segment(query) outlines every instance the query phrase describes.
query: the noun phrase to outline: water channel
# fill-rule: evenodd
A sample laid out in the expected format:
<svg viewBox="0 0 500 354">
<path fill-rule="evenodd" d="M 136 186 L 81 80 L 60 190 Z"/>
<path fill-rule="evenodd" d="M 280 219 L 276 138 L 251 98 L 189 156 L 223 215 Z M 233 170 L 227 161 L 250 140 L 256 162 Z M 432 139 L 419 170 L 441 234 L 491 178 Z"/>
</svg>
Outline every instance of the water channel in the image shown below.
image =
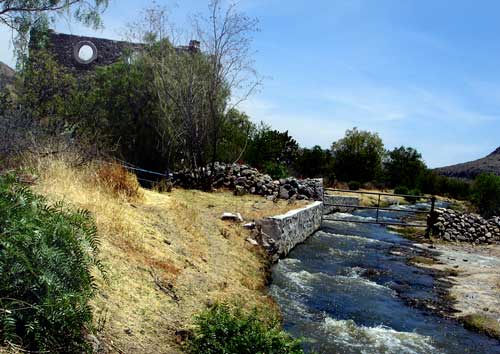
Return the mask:
<svg viewBox="0 0 500 354">
<path fill-rule="evenodd" d="M 445 318 L 414 304 L 435 300 L 438 295 L 435 278 L 432 273 L 408 263 L 408 255 L 414 248 L 411 242 L 385 227 L 374 224 L 360 224 L 352 222 L 329 221 L 326 216 L 321 229 L 304 243 L 296 247 L 286 259 L 280 260 L 273 270 L 273 280 L 270 291 L 282 309 L 285 329 L 297 338 L 303 338 L 305 350 L 309 352 L 332 354 L 365 354 L 394 353 L 493 354 L 500 353 L 500 342 L 483 335 L 464 329 L 460 323 Z M 349 220 L 371 220 L 375 216 L 373 211 L 358 211 L 351 214 L 338 212 L 334 217 Z M 380 215 L 384 220 L 397 220 L 401 213 L 387 211 Z"/>
</svg>

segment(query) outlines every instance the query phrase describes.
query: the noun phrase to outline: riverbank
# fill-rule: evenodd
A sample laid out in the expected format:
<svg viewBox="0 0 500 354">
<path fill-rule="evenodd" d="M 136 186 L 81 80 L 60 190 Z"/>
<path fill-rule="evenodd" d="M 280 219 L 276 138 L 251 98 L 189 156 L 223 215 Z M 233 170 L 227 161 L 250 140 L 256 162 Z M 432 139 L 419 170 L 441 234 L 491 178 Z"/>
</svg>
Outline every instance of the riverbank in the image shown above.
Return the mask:
<svg viewBox="0 0 500 354">
<path fill-rule="evenodd" d="M 205 193 L 198 191 L 176 189 L 170 193 L 158 193 L 150 190 L 140 189 L 138 198 L 130 199 L 112 194 L 107 188 L 96 181 L 96 166 L 71 168 L 65 160 L 47 160 L 39 162 L 36 182 L 32 188 L 54 202 L 62 200 L 71 206 L 89 210 L 96 220 L 101 247 L 101 258 L 107 271 L 107 281 L 97 275 L 98 288 L 97 295 L 92 303 L 98 334 L 92 338 L 95 346 L 105 353 L 181 353 L 180 343 L 189 328 L 195 315 L 215 302 L 239 303 L 244 308 L 258 307 L 272 314 L 278 314 L 279 310 L 274 301 L 265 291 L 269 276 L 269 262 L 267 256 L 245 240 L 251 235 L 240 223 L 220 220 L 223 212 L 241 213 L 245 221 L 252 221 L 266 216 L 283 214 L 290 210 L 304 206 L 307 202 L 270 201 L 260 196 L 249 195 L 236 197 L 230 192 Z"/>
<path fill-rule="evenodd" d="M 448 285 L 446 289 L 447 293 L 446 300 L 453 311 L 449 311 L 449 315 L 463 322 L 467 328 L 487 334 L 492 337 L 500 339 L 500 245 L 476 246 L 469 244 L 461 244 L 439 243 L 435 244 L 424 243 L 416 245 L 424 250 L 433 251 L 435 262 L 415 262 L 419 266 L 439 271 L 441 275 Z"/>
</svg>

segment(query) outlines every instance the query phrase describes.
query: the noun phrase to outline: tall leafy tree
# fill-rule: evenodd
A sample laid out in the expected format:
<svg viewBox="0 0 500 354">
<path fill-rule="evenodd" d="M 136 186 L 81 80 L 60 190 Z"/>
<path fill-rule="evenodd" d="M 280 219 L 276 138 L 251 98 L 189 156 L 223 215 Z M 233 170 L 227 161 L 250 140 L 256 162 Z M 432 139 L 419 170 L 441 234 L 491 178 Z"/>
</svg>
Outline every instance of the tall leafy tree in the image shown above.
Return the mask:
<svg viewBox="0 0 500 354">
<path fill-rule="evenodd" d="M 335 173 L 338 178 L 343 181 L 351 181 L 366 182 L 374 180 L 380 176 L 383 158 L 385 153 L 384 145 L 378 134 L 360 130 L 354 128 L 346 131 L 345 137 L 333 143 L 331 148 L 335 161 Z"/>
<path fill-rule="evenodd" d="M 418 151 L 413 148 L 402 146 L 394 149 L 387 154 L 387 157 L 384 162 L 385 175 L 391 187 L 404 186 L 408 188 L 413 188 L 417 187 L 418 182 L 426 168 L 421 155 Z"/>
<path fill-rule="evenodd" d="M 276 130 L 272 130 L 267 126 L 262 124 L 253 136 L 245 155 L 245 160 L 252 165 L 261 168 L 275 169 L 277 165 L 287 168 L 293 164 L 297 156 L 299 147 L 297 142 L 289 135 L 288 131 L 282 132 Z"/>
<path fill-rule="evenodd" d="M 304 148 L 299 151 L 294 167 L 298 174 L 303 177 L 313 178 L 318 177 L 327 177 L 331 180 L 333 165 L 333 159 L 329 150 L 323 150 L 320 146 L 316 145 L 311 149 Z"/>
</svg>

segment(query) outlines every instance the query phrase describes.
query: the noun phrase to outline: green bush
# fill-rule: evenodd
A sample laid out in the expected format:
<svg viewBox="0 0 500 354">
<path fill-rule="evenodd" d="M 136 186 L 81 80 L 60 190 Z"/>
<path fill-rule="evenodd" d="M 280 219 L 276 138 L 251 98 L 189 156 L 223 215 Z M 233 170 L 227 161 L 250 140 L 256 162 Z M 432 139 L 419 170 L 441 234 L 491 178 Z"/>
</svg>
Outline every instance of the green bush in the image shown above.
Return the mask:
<svg viewBox="0 0 500 354">
<path fill-rule="evenodd" d="M 276 162 L 265 162 L 263 166 L 263 172 L 269 174 L 274 180 L 288 177 L 289 175 L 287 167 L 284 164 Z"/>
<path fill-rule="evenodd" d="M 31 351 L 57 353 L 71 353 L 91 351 L 85 340 L 85 333 L 91 329 L 92 313 L 88 301 L 92 297 L 95 285 L 91 272 L 94 267 L 103 269 L 96 257 L 98 252 L 98 242 L 96 236 L 96 227 L 87 211 L 71 212 L 61 204 L 49 205 L 44 198 L 36 195 L 28 189 L 17 184 L 13 176 L 0 177 L 0 344 L 7 341 Z"/>
<path fill-rule="evenodd" d="M 360 182 L 356 181 L 352 181 L 348 183 L 349 190 L 359 190 L 361 186 Z"/>
<path fill-rule="evenodd" d="M 403 186 L 399 186 L 394 189 L 394 194 L 408 195 L 409 193 L 409 191 L 407 187 Z"/>
<path fill-rule="evenodd" d="M 481 215 L 488 218 L 496 215 L 500 215 L 500 176 L 490 173 L 486 174 L 482 174 L 476 177 L 473 186 L 473 202 L 478 208 Z"/>
<path fill-rule="evenodd" d="M 198 354 L 254 354 L 258 353 L 267 354 L 304 354 L 299 341 L 293 339 L 281 329 L 279 321 L 273 320 L 268 323 L 260 319 L 256 310 L 249 314 L 245 314 L 240 310 L 232 310 L 226 305 L 216 305 L 196 318 L 196 329 L 194 335 L 187 341 L 187 349 L 189 353 Z"/>
<path fill-rule="evenodd" d="M 411 196 L 421 196 L 422 194 L 422 192 L 418 189 L 410 189 L 407 194 Z M 405 198 L 408 202 L 415 203 L 418 201 L 418 198 L 414 197 L 405 197 Z"/>
</svg>

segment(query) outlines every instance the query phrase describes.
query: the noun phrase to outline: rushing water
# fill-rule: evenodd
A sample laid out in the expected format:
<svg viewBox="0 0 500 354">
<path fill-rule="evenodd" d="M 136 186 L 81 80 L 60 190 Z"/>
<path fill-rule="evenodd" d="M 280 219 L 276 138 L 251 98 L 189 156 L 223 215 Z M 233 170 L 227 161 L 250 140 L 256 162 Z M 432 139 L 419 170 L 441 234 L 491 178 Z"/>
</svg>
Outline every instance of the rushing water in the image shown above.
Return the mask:
<svg viewBox="0 0 500 354">
<path fill-rule="evenodd" d="M 498 341 L 464 329 L 459 323 L 411 306 L 403 298 L 431 300 L 437 297 L 435 280 L 429 272 L 408 264 L 406 254 L 397 250 L 412 249 L 411 242 L 379 225 L 347 222 L 329 222 L 326 217 L 322 229 L 292 251 L 288 258 L 282 260 L 274 267 L 271 293 L 282 309 L 285 329 L 294 336 L 303 338 L 306 351 L 331 354 L 420 353 L 473 354 L 500 353 L 500 345 Z M 374 216 L 371 211 L 360 211 L 353 214 L 335 214 L 336 218 L 356 219 L 365 220 Z M 390 220 L 399 216 L 394 212 L 385 212 L 380 216 Z"/>
</svg>

